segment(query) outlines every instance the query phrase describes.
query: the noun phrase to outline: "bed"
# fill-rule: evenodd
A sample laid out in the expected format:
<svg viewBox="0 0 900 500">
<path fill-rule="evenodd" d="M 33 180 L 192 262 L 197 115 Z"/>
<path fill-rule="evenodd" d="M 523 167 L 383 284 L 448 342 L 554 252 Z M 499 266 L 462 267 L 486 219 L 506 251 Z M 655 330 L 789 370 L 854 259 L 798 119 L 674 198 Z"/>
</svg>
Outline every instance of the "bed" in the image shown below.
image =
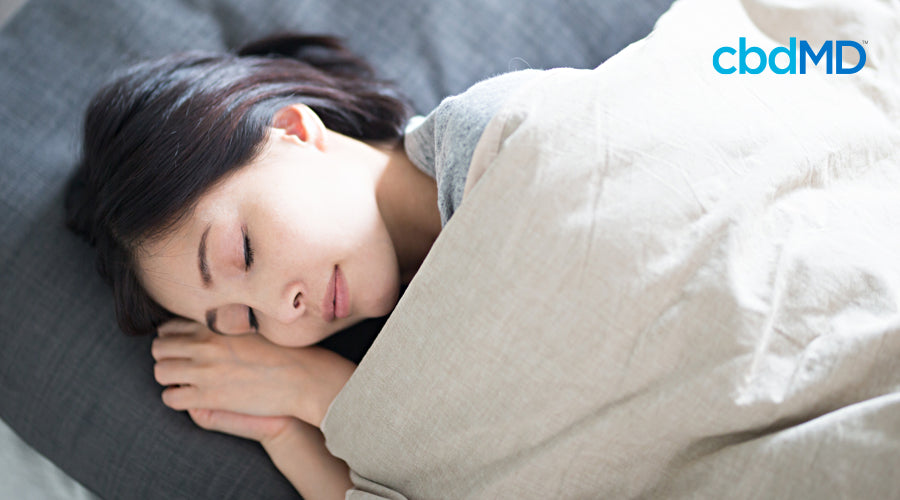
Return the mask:
<svg viewBox="0 0 900 500">
<path fill-rule="evenodd" d="M 0 31 L 0 116 L 2 120 L 0 140 L 1 255 L 4 271 L 0 276 L 0 441 L 0 496 L 7 498 L 291 498 L 297 496 L 254 443 L 198 430 L 185 415 L 168 410 L 159 401 L 160 388 L 153 380 L 148 338 L 127 338 L 116 329 L 110 293 L 93 271 L 91 249 L 63 228 L 62 190 L 77 156 L 81 116 L 91 94 L 116 68 L 138 59 L 185 49 L 226 49 L 271 32 L 290 30 L 333 33 L 348 38 L 350 45 L 368 57 L 384 77 L 395 80 L 407 92 L 418 112 L 426 112 L 443 99 L 490 75 L 517 69 L 564 66 L 592 68 L 647 34 L 670 0 L 552 1 L 468 1 L 426 2 L 395 0 L 385 2 L 304 0 L 266 2 L 266 8 L 238 0 L 30 0 L 2 4 L 15 12 Z M 328 346 L 358 361 L 385 321 L 377 320 L 332 341 Z"/>
</svg>

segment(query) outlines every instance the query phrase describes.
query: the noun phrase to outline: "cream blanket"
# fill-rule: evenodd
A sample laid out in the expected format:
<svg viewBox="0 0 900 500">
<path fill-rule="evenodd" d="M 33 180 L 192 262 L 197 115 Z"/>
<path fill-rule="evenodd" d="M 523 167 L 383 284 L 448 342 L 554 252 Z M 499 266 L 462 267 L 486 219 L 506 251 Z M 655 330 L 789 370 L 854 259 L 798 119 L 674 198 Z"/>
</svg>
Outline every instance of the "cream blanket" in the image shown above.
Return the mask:
<svg viewBox="0 0 900 500">
<path fill-rule="evenodd" d="M 594 70 L 552 70 L 512 98 L 490 124 L 475 153 L 463 201 L 369 353 L 331 407 L 323 425 L 329 449 L 351 466 L 356 487 L 347 498 L 610 498 L 614 497 L 707 498 L 900 498 L 900 76 L 900 3 L 896 0 L 681 0 L 661 19 L 653 33 Z M 867 66 L 855 75 L 824 75 L 824 67 L 804 75 L 721 75 L 712 69 L 712 53 L 723 44 L 737 47 L 739 35 L 768 51 L 795 37 L 817 47 L 825 40 L 866 40 Z"/>
</svg>

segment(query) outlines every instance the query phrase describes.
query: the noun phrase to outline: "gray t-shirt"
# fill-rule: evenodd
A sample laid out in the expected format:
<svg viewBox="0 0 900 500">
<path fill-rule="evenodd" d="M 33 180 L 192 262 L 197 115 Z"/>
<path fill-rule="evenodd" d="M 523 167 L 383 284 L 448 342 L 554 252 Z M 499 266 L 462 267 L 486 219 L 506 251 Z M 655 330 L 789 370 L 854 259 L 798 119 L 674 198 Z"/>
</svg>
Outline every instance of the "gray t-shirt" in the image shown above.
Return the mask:
<svg viewBox="0 0 900 500">
<path fill-rule="evenodd" d="M 407 154 L 414 165 L 436 180 L 438 192 L 438 206 L 441 217 L 442 226 L 446 224 L 462 200 L 467 175 L 474 150 L 487 124 L 499 110 L 506 98 L 522 85 L 538 74 L 539 70 L 524 70 L 505 74 L 479 82 L 461 94 L 446 98 L 424 119 L 412 120 L 407 128 L 404 143 Z"/>
</svg>

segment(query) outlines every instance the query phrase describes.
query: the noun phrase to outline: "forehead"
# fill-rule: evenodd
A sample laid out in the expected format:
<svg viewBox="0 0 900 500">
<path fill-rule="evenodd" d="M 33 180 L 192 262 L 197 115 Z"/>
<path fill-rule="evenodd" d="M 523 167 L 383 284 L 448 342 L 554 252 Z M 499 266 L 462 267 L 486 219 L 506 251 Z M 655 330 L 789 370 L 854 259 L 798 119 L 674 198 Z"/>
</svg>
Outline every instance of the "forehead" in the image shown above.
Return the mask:
<svg viewBox="0 0 900 500">
<path fill-rule="evenodd" d="M 202 312 L 204 305 L 200 303 L 205 294 L 201 293 L 204 289 L 198 266 L 199 261 L 198 248 L 202 234 L 215 219 L 216 210 L 211 210 L 207 199 L 201 199 L 192 210 L 168 230 L 160 235 L 144 240 L 135 253 L 135 266 L 138 277 L 143 287 L 150 297 L 165 309 L 177 315 L 198 320 L 198 311 Z"/>
<path fill-rule="evenodd" d="M 233 200 L 235 188 L 247 183 L 239 182 L 237 178 L 238 171 L 224 176 L 200 195 L 197 199 L 185 212 L 158 235 L 147 238 L 140 243 L 137 253 L 139 267 L 143 267 L 145 261 L 154 260 L 159 257 L 169 257 L 182 254 L 185 249 L 193 246 L 196 256 L 196 248 L 204 231 L 217 220 L 220 220 L 235 211 Z"/>
</svg>

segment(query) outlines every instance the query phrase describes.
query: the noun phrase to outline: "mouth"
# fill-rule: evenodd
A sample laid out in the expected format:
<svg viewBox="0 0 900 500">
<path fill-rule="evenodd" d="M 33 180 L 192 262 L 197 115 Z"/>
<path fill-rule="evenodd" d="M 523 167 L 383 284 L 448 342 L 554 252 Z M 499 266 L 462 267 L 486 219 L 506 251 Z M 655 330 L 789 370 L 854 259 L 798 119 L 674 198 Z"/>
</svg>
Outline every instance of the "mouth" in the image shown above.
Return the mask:
<svg viewBox="0 0 900 500">
<path fill-rule="evenodd" d="M 333 321 L 335 317 L 335 304 L 334 304 L 336 296 L 335 290 L 337 266 L 336 265 L 327 285 L 323 300 L 321 307 L 322 315 L 323 319 L 327 322 Z"/>
<path fill-rule="evenodd" d="M 334 301 L 334 315 L 338 318 L 344 318 L 350 315 L 350 310 L 349 289 L 347 285 L 346 280 L 341 270 L 338 266 L 335 266 L 334 280 L 335 284 Z"/>
<path fill-rule="evenodd" d="M 343 318 L 349 316 L 349 291 L 343 274 L 338 266 L 336 265 L 327 285 L 326 290 L 321 309 L 323 319 L 327 322 L 334 321 L 335 318 Z"/>
</svg>

